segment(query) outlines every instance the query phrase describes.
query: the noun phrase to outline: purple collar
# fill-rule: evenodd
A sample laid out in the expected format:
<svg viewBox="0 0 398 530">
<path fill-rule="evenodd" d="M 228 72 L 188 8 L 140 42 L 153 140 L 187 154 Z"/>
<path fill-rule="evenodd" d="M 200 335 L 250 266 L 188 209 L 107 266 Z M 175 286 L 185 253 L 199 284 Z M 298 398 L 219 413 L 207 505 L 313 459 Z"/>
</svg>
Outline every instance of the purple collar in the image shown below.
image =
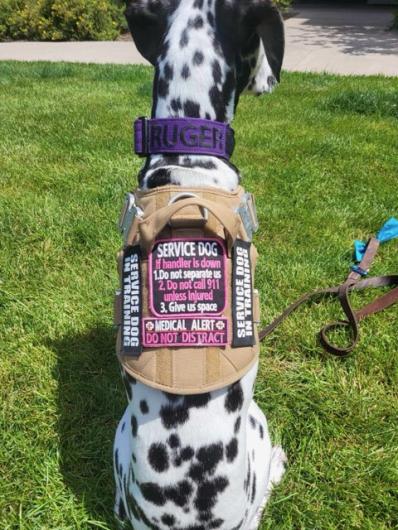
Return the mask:
<svg viewBox="0 0 398 530">
<path fill-rule="evenodd" d="M 137 119 L 134 124 L 135 152 L 142 157 L 152 154 L 176 154 L 209 155 L 229 159 L 234 149 L 234 131 L 228 124 L 215 121 L 197 118 L 174 118 L 148 119 L 143 117 Z"/>
</svg>

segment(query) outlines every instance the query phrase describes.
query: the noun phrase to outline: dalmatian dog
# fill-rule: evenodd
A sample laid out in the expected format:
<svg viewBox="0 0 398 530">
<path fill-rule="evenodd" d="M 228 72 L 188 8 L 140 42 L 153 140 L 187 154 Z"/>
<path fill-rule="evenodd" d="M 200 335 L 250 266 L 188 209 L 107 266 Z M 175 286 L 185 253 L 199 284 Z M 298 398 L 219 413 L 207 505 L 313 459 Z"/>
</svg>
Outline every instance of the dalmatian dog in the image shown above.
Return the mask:
<svg viewBox="0 0 398 530">
<path fill-rule="evenodd" d="M 272 446 L 265 416 L 252 399 L 257 370 L 255 365 L 242 379 L 226 388 L 204 394 L 182 396 L 165 393 L 142 384 L 126 373 L 122 374 L 128 398 L 128 406 L 118 426 L 114 446 L 114 469 L 116 484 L 115 514 L 120 527 L 138 530 L 254 530 L 259 528 L 261 516 L 272 487 L 282 479 L 286 460 L 283 449 Z M 284 47 L 283 24 L 276 8 L 268 0 L 136 0 L 128 3 L 126 14 L 129 26 L 138 49 L 155 66 L 152 117 L 197 117 L 231 123 L 240 94 L 246 89 L 258 94 L 271 91 L 279 79 Z M 150 155 L 139 173 L 140 188 L 149 189 L 168 184 L 187 186 L 211 186 L 234 190 L 241 179 L 237 168 L 226 160 L 211 156 L 189 155 Z"/>
</svg>

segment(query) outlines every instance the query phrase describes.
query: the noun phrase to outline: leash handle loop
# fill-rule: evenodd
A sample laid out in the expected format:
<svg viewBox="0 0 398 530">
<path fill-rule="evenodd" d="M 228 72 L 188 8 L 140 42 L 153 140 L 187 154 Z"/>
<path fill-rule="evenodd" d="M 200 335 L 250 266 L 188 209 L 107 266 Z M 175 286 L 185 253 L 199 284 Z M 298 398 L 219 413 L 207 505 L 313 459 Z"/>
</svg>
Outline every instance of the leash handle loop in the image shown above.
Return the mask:
<svg viewBox="0 0 398 530">
<path fill-rule="evenodd" d="M 398 275 L 389 275 L 363 279 L 363 272 L 369 270 L 378 250 L 381 241 L 373 236 L 368 243 L 363 257 L 356 269 L 351 270 L 345 282 L 341 285 L 305 294 L 286 308 L 284 312 L 259 333 L 260 342 L 270 334 L 292 313 L 302 305 L 307 302 L 326 297 L 336 297 L 340 303 L 346 319 L 333 322 L 326 325 L 320 330 L 319 336 L 321 345 L 328 353 L 340 357 L 345 357 L 353 351 L 359 340 L 359 321 L 366 317 L 384 310 L 398 302 Z M 387 293 L 377 298 L 360 309 L 355 311 L 352 307 L 349 295 L 351 291 L 372 288 L 388 287 L 389 286 L 397 286 Z M 345 347 L 336 346 L 328 338 L 329 333 L 340 328 L 349 328 L 352 334 L 351 342 Z"/>
</svg>

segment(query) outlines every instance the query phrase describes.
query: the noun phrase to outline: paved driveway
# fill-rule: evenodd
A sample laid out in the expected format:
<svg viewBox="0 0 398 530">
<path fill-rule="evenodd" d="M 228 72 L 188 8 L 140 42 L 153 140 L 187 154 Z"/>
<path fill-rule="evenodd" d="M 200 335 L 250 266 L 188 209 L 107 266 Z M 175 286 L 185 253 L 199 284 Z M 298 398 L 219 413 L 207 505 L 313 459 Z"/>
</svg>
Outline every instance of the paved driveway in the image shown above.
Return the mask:
<svg viewBox="0 0 398 530">
<path fill-rule="evenodd" d="M 392 22 L 392 8 L 363 7 L 310 7 L 300 8 L 297 15 L 287 21 L 287 52 L 284 67 L 288 70 L 327 72 L 343 74 L 382 74 L 394 76 L 398 76 L 398 31 L 387 31 Z"/>
<path fill-rule="evenodd" d="M 393 8 L 369 7 L 324 7 L 301 7 L 296 9 L 296 15 L 286 21 L 286 32 L 287 42 L 284 66 L 285 70 L 328 72 L 343 74 L 383 74 L 398 77 L 398 31 L 387 31 L 392 21 Z M 0 43 L 0 59 L 61 61 L 78 62 L 131 64 L 146 64 L 129 39 L 115 42 L 90 42 L 42 43 L 22 42 Z"/>
</svg>

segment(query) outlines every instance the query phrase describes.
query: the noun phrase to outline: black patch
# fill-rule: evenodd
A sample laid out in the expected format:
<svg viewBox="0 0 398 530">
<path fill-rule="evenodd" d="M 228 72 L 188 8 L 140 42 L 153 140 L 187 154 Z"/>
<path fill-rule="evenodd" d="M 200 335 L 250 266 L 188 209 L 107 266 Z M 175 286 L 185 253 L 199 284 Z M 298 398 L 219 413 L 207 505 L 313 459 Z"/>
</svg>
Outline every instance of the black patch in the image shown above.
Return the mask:
<svg viewBox="0 0 398 530">
<path fill-rule="evenodd" d="M 195 0 L 194 5 L 193 3 L 193 7 L 201 10 L 202 9 L 204 4 L 204 0 Z"/>
<path fill-rule="evenodd" d="M 161 77 L 158 79 L 157 86 L 157 92 L 158 96 L 162 98 L 166 98 L 168 96 L 169 92 L 169 82 L 165 79 Z"/>
<path fill-rule="evenodd" d="M 192 459 L 194 455 L 194 451 L 192 447 L 188 446 L 186 447 L 185 447 L 181 450 L 180 457 L 181 457 L 183 461 L 188 461 Z"/>
<path fill-rule="evenodd" d="M 214 520 L 209 523 L 209 528 L 212 529 L 216 529 L 223 525 L 224 521 L 223 519 L 219 518 Z"/>
<path fill-rule="evenodd" d="M 190 69 L 188 65 L 189 64 L 184 64 L 184 65 L 181 70 L 181 77 L 186 80 L 187 79 L 190 77 L 191 73 Z M 182 109 L 182 106 L 181 107 Z"/>
<path fill-rule="evenodd" d="M 259 426 L 260 438 L 263 439 L 264 437 L 264 429 L 262 425 L 260 423 Z"/>
<path fill-rule="evenodd" d="M 188 26 L 191 30 L 192 28 L 197 30 L 202 28 L 204 24 L 204 22 L 202 16 L 198 15 L 192 20 L 191 18 L 188 22 Z"/>
<path fill-rule="evenodd" d="M 230 442 L 226 447 L 226 457 L 228 462 L 233 462 L 237 456 L 238 452 L 238 442 L 237 438 L 233 438 Z"/>
<path fill-rule="evenodd" d="M 138 428 L 138 424 L 137 419 L 134 414 L 133 416 L 132 414 L 131 419 L 131 426 L 133 437 L 135 437 L 137 436 Z"/>
<path fill-rule="evenodd" d="M 212 444 L 208 446 L 201 447 L 196 453 L 196 457 L 197 461 L 191 464 L 189 471 L 189 477 L 196 482 L 200 484 L 208 477 L 214 474 L 219 463 L 223 458 L 224 454 L 222 442 L 216 444 Z"/>
<path fill-rule="evenodd" d="M 179 98 L 173 98 L 170 103 L 171 109 L 175 112 L 179 112 L 177 111 L 182 110 L 182 106 L 181 99 Z"/>
<path fill-rule="evenodd" d="M 180 48 L 183 48 L 187 46 L 189 41 L 188 33 L 187 29 L 184 29 L 181 35 L 180 42 Z"/>
<path fill-rule="evenodd" d="M 248 457 L 247 473 L 246 476 L 244 483 L 244 489 L 246 493 L 248 493 L 250 484 L 251 476 L 251 464 L 250 457 Z"/>
<path fill-rule="evenodd" d="M 213 27 L 214 25 L 214 16 L 212 12 L 210 10 L 207 14 L 207 18 L 209 25 Z"/>
<path fill-rule="evenodd" d="M 183 105 L 184 113 L 186 117 L 199 118 L 200 116 L 200 105 L 197 103 L 191 100 L 186 100 Z"/>
<path fill-rule="evenodd" d="M 155 443 L 150 446 L 148 453 L 148 460 L 152 468 L 156 471 L 160 473 L 166 471 L 169 467 L 169 458 L 166 446 L 161 443 Z"/>
<path fill-rule="evenodd" d="M 234 433 L 237 434 L 238 434 L 239 431 L 241 426 L 241 416 L 239 416 L 236 421 L 234 427 Z"/>
<path fill-rule="evenodd" d="M 125 249 L 123 257 L 122 286 L 122 313 L 121 336 L 121 343 L 122 353 L 129 356 L 138 357 L 142 351 L 142 342 L 141 319 L 142 315 L 141 270 L 141 250 L 139 245 L 131 246 Z M 127 390 L 129 396 L 129 391 Z"/>
<path fill-rule="evenodd" d="M 147 414 L 149 412 L 149 408 L 146 400 L 141 400 L 140 403 L 140 409 L 142 413 L 143 414 Z"/>
<path fill-rule="evenodd" d="M 195 168 L 212 169 L 216 169 L 217 167 L 215 163 L 211 160 L 204 161 L 200 160 L 197 160 L 193 161 L 188 157 L 184 157 L 183 161 L 180 164 L 184 167 Z"/>
<path fill-rule="evenodd" d="M 196 66 L 198 66 L 202 64 L 204 60 L 204 55 L 201 51 L 197 50 L 194 54 L 193 59 L 193 64 Z"/>
<path fill-rule="evenodd" d="M 198 487 L 196 497 L 194 503 L 197 510 L 201 512 L 208 512 L 216 505 L 217 499 L 218 494 L 223 492 L 229 483 L 228 478 L 221 476 L 215 478 L 212 480 L 206 480 L 201 483 Z"/>
<path fill-rule="evenodd" d="M 124 504 L 122 499 L 120 499 L 118 507 L 118 517 L 121 521 L 125 521 L 127 519 L 127 515 L 125 509 Z"/>
<path fill-rule="evenodd" d="M 229 387 L 227 393 L 225 400 L 225 407 L 227 412 L 231 413 L 236 412 L 242 408 L 244 399 L 242 387 L 239 381 Z"/>
<path fill-rule="evenodd" d="M 174 516 L 170 514 L 163 514 L 161 518 L 162 523 L 170 527 L 174 526 L 174 525 L 176 521 Z"/>
<path fill-rule="evenodd" d="M 177 428 L 180 425 L 182 425 L 188 421 L 189 417 L 188 409 L 184 406 L 180 405 L 175 406 L 171 405 L 163 405 L 160 410 L 160 415 L 163 426 L 167 429 Z"/>
<path fill-rule="evenodd" d="M 191 395 L 185 396 L 184 401 L 185 405 L 189 408 L 199 408 L 206 407 L 210 400 L 210 393 L 202 393 L 204 394 Z"/>
<path fill-rule="evenodd" d="M 170 44 L 168 40 L 167 40 L 163 43 L 161 52 L 160 57 L 163 61 L 165 59 L 169 50 L 170 46 Z"/>
<path fill-rule="evenodd" d="M 255 428 L 256 428 L 256 423 L 257 425 L 256 419 L 251 415 L 249 416 L 249 420 L 250 422 L 252 427 Z"/>
<path fill-rule="evenodd" d="M 222 93 L 215 85 L 209 91 L 209 96 L 211 104 L 216 114 L 217 121 L 225 121 L 226 117 L 226 107 Z"/>
<path fill-rule="evenodd" d="M 253 312 L 252 271 L 250 253 L 251 243 L 237 239 L 234 246 L 233 251 L 232 297 L 233 333 L 232 347 L 244 347 L 253 346 L 255 340 L 254 331 Z"/>
<path fill-rule="evenodd" d="M 154 483 L 144 483 L 139 485 L 143 496 L 147 501 L 152 503 L 158 506 L 163 506 L 166 502 L 166 498 L 161 487 Z"/>
<path fill-rule="evenodd" d="M 208 446 L 201 447 L 197 452 L 196 455 L 197 460 L 201 463 L 205 472 L 210 474 L 214 473 L 215 470 L 220 461 L 223 459 L 223 447 L 221 442 L 216 444 L 212 444 Z"/>
<path fill-rule="evenodd" d="M 256 493 L 256 474 L 254 471 L 253 476 L 252 488 L 251 495 L 251 503 L 253 504 L 255 499 Z"/>
<path fill-rule="evenodd" d="M 174 449 L 179 447 L 181 444 L 181 442 L 179 436 L 176 434 L 171 434 L 168 440 L 168 445 L 172 448 Z"/>
<path fill-rule="evenodd" d="M 181 399 L 183 397 L 177 394 L 173 394 L 168 392 L 163 392 L 165 396 L 166 396 L 168 400 L 174 403 Z"/>
<path fill-rule="evenodd" d="M 172 66 L 168 63 L 166 63 L 164 67 L 164 74 L 165 78 L 167 81 L 171 81 L 173 79 L 174 75 L 174 71 L 173 66 Z"/>
<path fill-rule="evenodd" d="M 182 507 L 187 504 L 193 492 L 193 488 L 188 480 L 183 480 L 178 482 L 176 486 L 171 487 L 171 486 L 164 488 L 164 493 L 166 498 L 178 506 Z"/>
<path fill-rule="evenodd" d="M 218 60 L 214 60 L 212 64 L 212 69 L 213 79 L 216 84 L 217 84 L 221 83 L 222 79 L 222 73 L 220 64 Z"/>
<path fill-rule="evenodd" d="M 153 172 L 153 173 L 148 179 L 146 183 L 148 189 L 152 189 L 161 186 L 165 185 L 170 184 L 170 177 L 171 173 L 170 170 L 164 168 L 160 168 Z"/>
</svg>

